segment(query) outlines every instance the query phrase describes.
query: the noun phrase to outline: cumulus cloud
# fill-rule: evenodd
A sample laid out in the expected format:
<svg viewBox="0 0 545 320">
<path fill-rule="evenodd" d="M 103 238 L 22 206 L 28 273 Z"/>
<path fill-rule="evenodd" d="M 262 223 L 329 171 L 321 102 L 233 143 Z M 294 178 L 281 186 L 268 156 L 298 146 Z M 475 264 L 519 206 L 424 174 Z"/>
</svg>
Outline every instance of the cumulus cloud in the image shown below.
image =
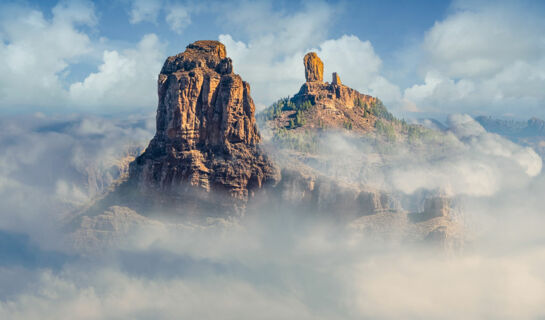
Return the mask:
<svg viewBox="0 0 545 320">
<path fill-rule="evenodd" d="M 158 0 L 132 0 L 131 3 L 131 7 L 129 13 L 129 19 L 130 23 L 134 24 L 142 22 L 148 22 L 155 23 L 157 22 L 157 18 L 162 6 L 162 1 Z"/>
<path fill-rule="evenodd" d="M 353 35 L 345 35 L 338 39 L 327 40 L 320 44 L 317 52 L 324 62 L 324 77 L 327 82 L 332 80 L 325 78 L 330 76 L 332 72 L 338 72 L 341 78 L 341 82 L 364 93 L 380 97 L 386 104 L 395 106 L 401 98 L 401 93 L 398 87 L 387 80 L 381 73 L 382 61 L 378 55 L 376 54 L 372 45 L 369 41 L 363 41 Z"/>
<path fill-rule="evenodd" d="M 89 74 L 83 81 L 71 84 L 69 91 L 69 96 L 71 103 L 86 107 L 107 108 L 116 106 L 118 110 L 137 107 L 152 106 L 156 104 L 156 79 L 164 58 L 164 46 L 155 34 L 149 34 L 144 36 L 135 49 L 128 49 L 121 52 L 105 50 L 103 54 L 103 62 L 98 68 L 98 72 Z"/>
<path fill-rule="evenodd" d="M 423 62 L 419 67 L 424 76 L 424 82 L 407 88 L 404 93 L 405 98 L 419 107 L 422 111 L 457 112 L 480 113 L 493 110 L 505 114 L 529 113 L 543 115 L 541 106 L 545 98 L 542 88 L 545 84 L 545 40 L 543 33 L 545 26 L 540 16 L 512 3 L 488 4 L 475 4 L 459 3 L 454 5 L 455 11 L 442 21 L 438 21 L 426 34 L 422 44 Z"/>
<path fill-rule="evenodd" d="M 16 6 L 4 6 L 1 14 L 0 31 L 0 57 L 2 57 L 0 64 L 0 105 L 5 106 L 14 106 L 35 104 L 39 100 L 39 104 L 51 106 L 63 99 L 62 73 L 66 71 L 68 66 L 92 51 L 92 43 L 87 34 L 80 30 L 78 26 L 94 26 L 97 21 L 92 3 L 86 2 L 63 2 L 52 8 L 52 19 L 47 19 L 42 12 Z"/>
<path fill-rule="evenodd" d="M 165 56 L 165 46 L 154 33 L 146 35 L 133 47 L 129 46 L 119 50 L 114 46 L 104 50 L 98 48 L 110 47 L 106 38 L 96 42 L 90 38 L 86 28 L 93 28 L 97 22 L 93 4 L 89 2 L 61 2 L 52 9 L 52 18 L 46 18 L 42 12 L 21 6 L 5 6 L 0 25 L 0 57 L 0 106 L 9 111 L 18 110 L 42 110 L 47 107 L 50 111 L 68 109 L 80 111 L 106 112 L 116 110 L 152 107 L 156 104 L 156 77 Z M 82 80 L 69 83 L 67 79 L 73 65 L 93 61 L 95 55 L 102 56 L 102 62 L 98 67 L 98 71 L 90 73 Z"/>
<path fill-rule="evenodd" d="M 178 5 L 171 6 L 167 10 L 168 12 L 165 19 L 168 24 L 172 30 L 179 34 L 181 34 L 187 26 L 191 24 L 191 19 L 190 14 L 186 6 Z"/>
<path fill-rule="evenodd" d="M 173 2 L 160 0 L 131 0 L 129 14 L 129 23 L 134 24 L 148 22 L 157 24 L 159 15 L 164 13 L 164 18 L 170 29 L 178 34 L 182 34 L 186 27 L 191 24 L 191 11 L 194 10 L 197 5 L 188 2 L 174 1 Z"/>
<path fill-rule="evenodd" d="M 236 14 L 230 6 L 225 8 L 225 23 L 232 26 L 247 36 L 249 40 L 245 42 L 234 39 L 232 35 L 226 34 L 219 36 L 219 40 L 226 45 L 228 54 L 234 61 L 235 72 L 240 73 L 252 86 L 254 99 L 262 106 L 267 105 L 281 97 L 294 94 L 304 81 L 304 71 L 302 60 L 306 50 L 326 37 L 327 27 L 323 22 L 333 19 L 334 8 L 322 2 L 310 4 L 306 3 L 301 10 L 292 12 L 283 12 L 272 10 L 272 2 L 257 2 L 253 3 L 246 3 L 236 8 Z"/>
<path fill-rule="evenodd" d="M 467 115 L 452 115 L 445 133 L 438 134 L 439 143 L 409 148 L 400 144 L 387 155 L 376 145 L 330 136 L 328 154 L 336 157 L 331 166 L 337 176 L 366 177 L 358 182 L 389 186 L 389 191 L 416 195 L 420 189 L 442 189 L 464 201 L 464 217 L 478 224 L 472 244 L 463 252 L 439 252 L 432 248 L 371 240 L 356 231 L 314 220 L 304 225 L 295 218 L 299 212 L 286 212 L 284 216 L 272 215 L 265 210 L 250 213 L 247 220 L 202 227 L 183 225 L 144 229 L 128 235 L 122 244 L 98 256 L 86 257 L 62 254 L 60 219 L 107 188 L 119 173 L 119 160 L 145 146 L 154 132 L 154 115 L 113 118 L 82 116 L 54 117 L 39 115 L 0 118 L 0 257 L 0 319 L 198 318 L 263 319 L 425 319 L 536 318 L 545 317 L 545 253 L 543 249 L 543 214 L 545 185 L 541 159 L 533 150 L 519 146 L 487 131 Z M 134 49 L 105 49 L 99 69 L 63 91 L 60 84 L 67 65 L 88 54 L 90 39 L 75 26 L 96 24 L 92 7 L 63 3 L 55 8 L 51 20 L 38 11 L 16 12 L 25 30 L 36 30 L 42 39 L 17 35 L 3 19 L 1 37 L 0 48 L 13 64 L 0 66 L 3 72 L 34 88 L 44 101 L 63 100 L 94 108 L 102 104 L 119 105 L 130 92 L 132 105 L 156 103 L 143 97 L 155 96 L 155 78 L 161 59 L 162 44 L 155 35 L 146 35 Z M 327 4 L 304 7 L 303 12 L 265 14 L 268 4 L 258 3 L 251 25 L 240 24 L 250 12 L 232 16 L 229 22 L 244 29 L 248 39 L 242 41 L 230 35 L 220 35 L 234 61 L 236 70 L 252 83 L 255 96 L 266 102 L 296 92 L 304 78 L 302 55 L 313 48 L 323 57 L 327 73 L 338 71 L 345 84 L 380 95 L 399 98 L 399 90 L 382 75 L 382 62 L 370 43 L 350 35 L 328 40 L 323 21 L 331 19 Z M 421 100 L 441 102 L 437 91 L 455 102 L 461 96 L 473 99 L 475 90 L 492 77 L 509 85 L 511 73 L 523 74 L 536 71 L 523 61 L 502 67 L 510 59 L 499 57 L 499 61 L 463 63 L 464 57 L 456 67 L 443 66 L 426 73 L 426 83 L 403 93 L 422 106 Z M 74 41 L 72 49 L 56 42 L 49 32 L 61 32 Z M 530 96 L 540 84 L 521 83 L 520 92 Z M 40 66 L 38 53 L 29 48 L 55 51 Z M 23 99 L 32 94 L 3 81 Z M 36 69 L 16 63 L 25 55 Z M 431 64 L 443 64 L 441 48 Z M 137 21 L 154 21 L 150 16 L 140 12 Z M 22 72 L 36 72 L 36 77 L 27 81 Z M 387 166 L 377 166 L 382 156 L 391 161 Z M 16 97 L 1 88 L 4 99 Z M 539 59 L 529 53 L 525 61 Z M 27 101 L 38 102 L 36 95 Z"/>
</svg>

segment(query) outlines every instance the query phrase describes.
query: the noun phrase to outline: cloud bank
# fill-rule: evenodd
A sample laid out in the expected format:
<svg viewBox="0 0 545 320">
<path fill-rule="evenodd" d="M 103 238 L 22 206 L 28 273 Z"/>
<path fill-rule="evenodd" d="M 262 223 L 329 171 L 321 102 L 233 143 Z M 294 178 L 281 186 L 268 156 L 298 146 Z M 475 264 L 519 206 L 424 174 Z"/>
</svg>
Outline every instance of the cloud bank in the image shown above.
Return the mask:
<svg viewBox="0 0 545 320">
<path fill-rule="evenodd" d="M 112 161 L 124 155 L 123 146 L 148 141 L 153 131 L 153 116 L 127 119 L 88 117 L 53 118 L 37 114 L 3 121 L 0 146 L 4 152 L 0 158 L 0 200 L 4 203 L 0 220 L 0 238 L 6 246 L 0 247 L 0 317 L 10 319 L 61 319 L 208 318 L 220 315 L 228 319 L 250 319 L 256 316 L 273 319 L 350 319 L 373 318 L 383 319 L 538 318 L 545 315 L 542 302 L 545 297 L 545 254 L 541 227 L 545 178 L 539 171 L 540 165 L 532 152 L 487 132 L 465 115 L 451 116 L 449 124 L 450 135 L 464 156 L 453 160 L 459 165 L 489 166 L 485 180 L 492 179 L 494 188 L 482 187 L 483 179 L 475 179 L 476 172 L 469 170 L 456 171 L 447 159 L 438 158 L 432 163 L 418 157 L 396 174 L 414 174 L 404 180 L 414 183 L 406 189 L 442 187 L 461 180 L 460 185 L 452 188 L 464 201 L 464 215 L 476 230 L 472 244 L 460 252 L 446 252 L 430 247 L 367 238 L 365 234 L 349 228 L 340 228 L 317 219 L 302 224 L 295 211 L 273 216 L 265 209 L 238 223 L 224 222 L 202 227 L 187 225 L 155 225 L 134 230 L 125 240 L 98 255 L 80 256 L 59 243 L 58 216 L 91 195 L 87 168 L 96 168 L 105 185 Z M 349 158 L 354 150 L 338 143 L 336 153 Z M 57 187 L 61 180 L 68 188 Z M 512 183 L 519 178 L 523 183 Z"/>
<path fill-rule="evenodd" d="M 545 98 L 542 88 L 545 84 L 545 40 L 543 33 L 545 26 L 541 17 L 523 2 L 517 5 L 511 2 L 468 4 L 466 1 L 453 4 L 453 12 L 442 21 L 438 21 L 426 33 L 421 45 L 423 61 L 419 67 L 424 77 L 422 84 L 416 84 L 404 90 L 404 97 L 423 111 L 432 112 L 443 111 L 470 112 L 474 113 L 492 112 L 505 115 L 530 114 L 543 114 L 541 108 Z"/>
</svg>

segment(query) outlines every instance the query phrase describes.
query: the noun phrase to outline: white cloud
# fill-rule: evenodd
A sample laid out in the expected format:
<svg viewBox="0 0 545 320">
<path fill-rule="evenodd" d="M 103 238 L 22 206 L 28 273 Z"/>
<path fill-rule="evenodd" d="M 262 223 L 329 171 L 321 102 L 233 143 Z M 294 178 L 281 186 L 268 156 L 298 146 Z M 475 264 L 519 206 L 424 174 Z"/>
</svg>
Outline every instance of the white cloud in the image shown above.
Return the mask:
<svg viewBox="0 0 545 320">
<path fill-rule="evenodd" d="M 74 83 L 69 87 L 69 96 L 72 103 L 87 107 L 103 107 L 108 108 L 112 106 L 123 109 L 138 107 L 150 107 L 155 105 L 157 100 L 156 91 L 156 79 L 164 58 L 164 46 L 154 34 L 149 34 L 144 36 L 135 49 L 128 49 L 121 52 L 105 50 L 103 56 L 103 62 L 99 67 L 98 72 L 89 74 L 83 81 Z"/>
<path fill-rule="evenodd" d="M 515 114 L 526 113 L 543 116 L 544 112 L 541 107 L 545 100 L 545 93 L 542 89 L 545 85 L 545 25 L 540 16 L 513 4 L 500 3 L 492 5 L 466 5 L 460 6 L 444 20 L 437 22 L 426 34 L 422 44 L 423 60 L 419 67 L 424 76 L 424 83 L 414 85 L 406 89 L 404 95 L 407 100 L 415 104 L 423 111 L 456 112 Z"/>
<path fill-rule="evenodd" d="M 406 161 L 387 173 L 387 183 L 395 189 L 411 194 L 420 189 L 440 189 L 450 195 L 491 196 L 497 194 L 500 190 L 519 188 L 526 185 L 542 171 L 542 160 L 532 148 L 520 146 L 502 137 L 488 132 L 470 116 L 457 114 L 448 117 L 449 131 L 445 137 L 450 140 L 447 151 L 439 152 L 430 147 L 423 158 L 415 160 L 419 156 L 412 154 L 411 159 Z"/>
<path fill-rule="evenodd" d="M 297 93 L 304 80 L 303 56 L 310 51 L 316 51 L 324 63 L 324 81 L 331 82 L 331 72 L 338 72 L 343 84 L 356 89 L 363 93 L 375 95 L 382 99 L 389 105 L 396 105 L 402 97 L 399 88 L 387 80 L 381 73 L 381 66 L 382 62 L 369 41 L 363 41 L 352 35 L 345 35 L 337 39 L 326 40 L 318 43 L 315 49 L 303 46 L 302 43 L 313 41 L 297 39 L 291 44 L 284 42 L 281 34 L 274 34 L 245 43 L 241 41 L 235 41 L 231 35 L 220 35 L 219 40 L 226 45 L 229 56 L 234 60 L 235 72 L 240 73 L 246 81 L 249 81 L 253 89 L 253 96 L 261 105 L 267 105 L 279 98 Z M 278 43 L 282 43 L 282 48 L 278 49 Z M 287 51 L 290 46 L 294 50 Z"/>
<path fill-rule="evenodd" d="M 450 118 L 451 136 L 459 142 L 451 152 L 455 166 L 449 166 L 449 158 L 442 161 L 441 171 L 416 156 L 402 159 L 411 165 L 420 164 L 421 171 L 406 179 L 413 182 L 434 174 L 432 182 L 444 186 L 453 181 L 472 181 L 458 190 L 482 188 L 485 192 L 470 194 L 470 201 L 464 208 L 464 216 L 470 218 L 487 218 L 478 238 L 471 242 L 470 250 L 447 253 L 423 246 L 381 242 L 312 215 L 312 219 L 297 219 L 300 208 L 274 215 L 263 207 L 249 213 L 244 220 L 211 226 L 162 225 L 145 228 L 123 238 L 120 248 L 114 245 L 97 256 L 56 258 L 61 260 L 52 268 L 46 251 L 62 232 L 55 228 L 66 200 L 78 200 L 88 196 L 84 169 L 95 166 L 107 169 L 109 161 L 123 155 L 122 148 L 135 139 L 146 143 L 153 134 L 153 116 L 146 118 L 113 119 L 96 117 L 66 117 L 54 118 L 38 115 L 0 119 L 0 187 L 7 181 L 8 185 L 0 194 L 3 212 L 0 216 L 0 235 L 6 240 L 5 232 L 25 232 L 40 246 L 32 251 L 16 242 L 0 248 L 3 258 L 0 262 L 0 319 L 69 319 L 201 318 L 252 319 L 266 309 L 263 319 L 419 319 L 540 318 L 544 313 L 542 302 L 545 297 L 545 252 L 541 245 L 542 235 L 545 176 L 532 169 L 540 159 L 526 158 L 531 152 L 488 133 L 468 116 L 458 115 Z M 342 146 L 340 141 L 335 144 L 335 158 L 357 157 L 358 147 Z M 514 175 L 531 179 L 530 183 L 503 183 Z M 475 164 L 476 170 L 456 170 L 463 162 Z M 490 177 L 498 182 L 493 193 L 484 193 L 490 189 Z M 19 261 L 18 257 L 26 255 L 33 259 Z M 451 174 L 448 180 L 436 174 Z"/>
<path fill-rule="evenodd" d="M 18 108 L 59 110 L 65 108 L 98 112 L 112 111 L 112 107 L 124 109 L 147 107 L 152 108 L 156 105 L 156 78 L 165 56 L 165 46 L 154 33 L 143 36 L 140 42 L 121 50 L 108 44 L 108 40 L 104 39 L 94 42 L 82 26 L 87 28 L 95 26 L 97 21 L 92 3 L 84 2 L 61 2 L 52 9 L 52 18 L 47 20 L 42 12 L 19 6 L 6 7 L 0 25 L 0 94 L 0 106 L 9 110 Z M 100 55 L 103 47 L 109 48 L 102 51 L 102 63 L 98 67 L 98 71 L 88 74 L 83 80 L 69 83 L 66 78 L 74 64 L 94 62 L 94 57 Z"/>
<path fill-rule="evenodd" d="M 142 22 L 150 22 L 155 23 L 157 22 L 157 18 L 162 6 L 162 1 L 158 0 L 132 0 L 131 4 L 131 8 L 129 14 L 129 19 L 130 23 L 134 24 Z"/>
<path fill-rule="evenodd" d="M 235 72 L 241 74 L 244 80 L 249 82 L 252 87 L 252 95 L 259 107 L 270 104 L 280 98 L 296 93 L 304 81 L 304 70 L 302 62 L 303 56 L 310 47 L 326 39 L 328 25 L 322 22 L 334 19 L 335 8 L 323 2 L 312 3 L 306 3 L 301 10 L 292 12 L 273 10 L 271 2 L 243 2 L 237 7 L 225 5 L 223 18 L 222 22 L 239 30 L 249 39 L 245 42 L 236 40 L 230 35 L 224 34 L 219 36 L 219 40 L 226 45 L 228 55 L 233 59 Z"/>
<path fill-rule="evenodd" d="M 13 107 L 13 106 L 38 104 L 51 106 L 58 103 L 63 98 L 62 73 L 67 71 L 69 65 L 92 51 L 92 45 L 88 35 L 78 29 L 78 25 L 92 26 L 96 24 L 94 9 L 91 3 L 81 2 L 62 2 L 52 9 L 53 17 L 48 21 L 41 12 L 19 7 L 7 7 L 2 14 L 0 26 L 2 40 L 0 46 L 0 105 Z"/>
<path fill-rule="evenodd" d="M 153 116 L 148 117 L 136 116 L 121 119 L 84 116 L 47 117 L 27 115 L 27 116 L 0 118 L 0 146 L 3 151 L 0 155 L 0 200 L 2 207 L 0 218 L 0 229 L 26 233 L 44 245 L 59 240 L 55 224 L 67 212 L 73 210 L 75 204 L 80 205 L 106 190 L 110 183 L 119 176 L 124 157 L 143 148 L 152 136 L 155 128 Z"/>
<path fill-rule="evenodd" d="M 376 54 L 372 45 L 369 41 L 363 41 L 353 35 L 345 35 L 338 39 L 328 40 L 320 44 L 317 52 L 324 62 L 324 81 L 331 81 L 330 77 L 332 72 L 336 72 L 340 75 L 342 83 L 348 86 L 356 89 L 363 93 L 371 94 L 380 98 L 388 105 L 394 105 L 398 103 L 401 97 L 400 89 L 381 75 L 382 62 L 379 56 Z"/>
<path fill-rule="evenodd" d="M 191 24 L 191 18 L 187 6 L 177 5 L 166 8 L 167 14 L 165 19 L 168 24 L 172 30 L 179 34 L 181 34 L 186 27 Z"/>
</svg>

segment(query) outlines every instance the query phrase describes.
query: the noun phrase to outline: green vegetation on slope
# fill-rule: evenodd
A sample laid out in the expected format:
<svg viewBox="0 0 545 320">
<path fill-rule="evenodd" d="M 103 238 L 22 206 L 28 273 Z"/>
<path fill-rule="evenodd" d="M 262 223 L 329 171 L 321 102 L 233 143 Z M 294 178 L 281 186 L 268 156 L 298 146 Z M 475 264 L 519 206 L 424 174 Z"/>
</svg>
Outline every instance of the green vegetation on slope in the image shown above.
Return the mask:
<svg viewBox="0 0 545 320">
<path fill-rule="evenodd" d="M 363 118 L 372 115 L 377 118 L 374 124 L 375 131 L 362 135 L 362 139 L 373 141 L 378 146 L 385 152 L 389 149 L 395 149 L 398 144 L 408 144 L 417 147 L 426 144 L 434 144 L 439 147 L 449 142 L 448 135 L 436 130 L 430 129 L 417 124 L 408 124 L 405 120 L 394 117 L 387 109 L 380 100 L 369 104 L 357 99 L 354 102 L 355 107 L 364 109 Z M 283 112 L 291 111 L 288 117 L 283 119 L 289 122 L 285 127 L 272 127 L 272 140 L 281 147 L 303 152 L 315 153 L 318 149 L 320 136 L 325 128 L 323 120 L 319 119 L 317 127 L 322 130 L 317 131 L 311 130 L 291 130 L 304 126 L 306 122 L 305 112 L 313 107 L 312 103 L 308 101 L 298 104 L 293 103 L 290 98 L 286 97 L 277 101 L 257 115 L 257 119 L 264 122 L 274 120 L 280 117 Z M 351 120 L 347 120 L 342 123 L 343 128 L 350 132 L 353 128 L 353 124 Z"/>
<path fill-rule="evenodd" d="M 276 130 L 275 129 L 272 140 L 278 145 L 285 148 L 294 150 L 302 152 L 315 153 L 318 151 L 319 140 L 319 136 L 317 133 L 306 130 L 302 132 L 297 132 L 292 130 L 288 130 L 284 128 L 280 128 Z"/>
<path fill-rule="evenodd" d="M 300 104 L 296 104 L 291 101 L 290 97 L 286 97 L 280 99 L 267 108 L 257 115 L 261 120 L 273 120 L 280 116 L 282 112 L 287 111 L 297 111 L 296 115 L 296 119 L 294 121 L 295 125 L 299 126 L 303 124 L 303 112 L 308 110 L 314 105 L 308 100 Z"/>
</svg>

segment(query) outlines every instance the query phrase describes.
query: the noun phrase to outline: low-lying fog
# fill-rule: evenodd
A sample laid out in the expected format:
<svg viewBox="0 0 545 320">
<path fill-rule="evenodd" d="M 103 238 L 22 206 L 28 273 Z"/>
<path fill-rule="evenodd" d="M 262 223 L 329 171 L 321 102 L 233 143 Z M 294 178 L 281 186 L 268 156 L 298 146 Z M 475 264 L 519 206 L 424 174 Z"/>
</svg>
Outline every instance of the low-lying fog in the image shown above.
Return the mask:
<svg viewBox="0 0 545 320">
<path fill-rule="evenodd" d="M 115 246 L 98 254 L 81 254 L 66 243 L 61 224 L 72 211 L 105 190 L 118 174 L 119 160 L 144 148 L 154 132 L 154 116 L 133 116 L 126 119 L 75 116 L 62 118 L 34 115 L 0 119 L 0 319 L 504 319 L 537 319 L 545 317 L 545 215 L 545 177 L 541 172 L 542 160 L 533 150 L 515 144 L 497 135 L 488 133 L 467 115 L 450 116 L 444 138 L 450 141 L 446 151 L 423 147 L 418 153 L 400 145 L 393 153 L 391 164 L 374 172 L 363 171 L 357 176 L 366 183 L 385 190 L 410 195 L 423 189 L 440 190 L 459 200 L 468 234 L 468 243 L 460 250 L 447 250 L 433 245 L 406 243 L 369 238 L 357 231 L 319 221 L 298 221 L 296 211 L 273 216 L 265 210 L 250 213 L 241 221 L 226 220 L 204 227 L 188 225 L 169 226 L 158 223 L 135 231 Z M 366 155 L 376 151 L 372 145 L 351 142 L 333 134 L 324 138 L 330 149 L 321 151 L 337 156 L 332 161 L 339 176 L 350 176 L 349 168 L 365 161 Z"/>
</svg>

